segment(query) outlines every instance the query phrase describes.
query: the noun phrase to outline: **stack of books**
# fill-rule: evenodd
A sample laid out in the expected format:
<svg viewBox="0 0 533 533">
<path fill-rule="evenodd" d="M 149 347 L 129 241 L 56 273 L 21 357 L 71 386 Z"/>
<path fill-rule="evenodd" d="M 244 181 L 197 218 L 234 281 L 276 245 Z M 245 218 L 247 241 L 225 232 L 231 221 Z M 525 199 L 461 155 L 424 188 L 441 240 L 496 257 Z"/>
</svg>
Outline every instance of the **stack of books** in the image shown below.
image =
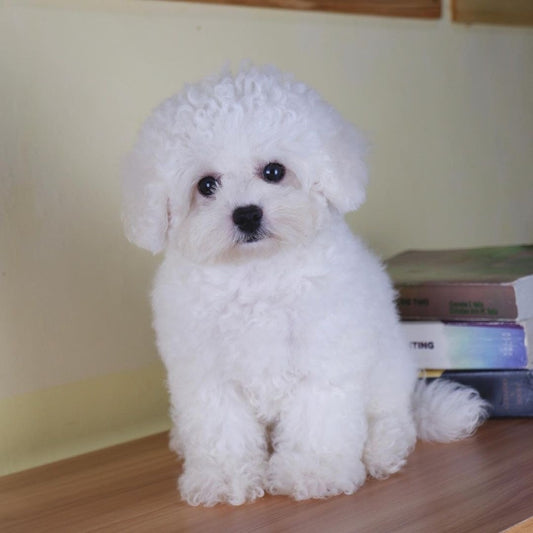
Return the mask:
<svg viewBox="0 0 533 533">
<path fill-rule="evenodd" d="M 395 256 L 385 262 L 398 294 L 397 305 L 404 331 L 423 377 L 428 378 L 444 377 L 474 387 L 492 406 L 491 417 L 533 416 L 533 245 L 506 247 L 490 247 L 461 250 L 429 251 L 408 251 Z"/>
</svg>

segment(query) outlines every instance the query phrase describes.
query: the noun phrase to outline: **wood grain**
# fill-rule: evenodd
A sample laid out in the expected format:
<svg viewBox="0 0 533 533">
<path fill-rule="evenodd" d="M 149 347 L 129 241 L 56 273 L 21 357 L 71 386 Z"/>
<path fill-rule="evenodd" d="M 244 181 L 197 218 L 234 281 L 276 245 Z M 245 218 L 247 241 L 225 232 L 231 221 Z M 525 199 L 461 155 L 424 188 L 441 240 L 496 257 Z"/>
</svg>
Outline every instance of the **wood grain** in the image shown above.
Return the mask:
<svg viewBox="0 0 533 533">
<path fill-rule="evenodd" d="M 433 19 L 441 17 L 441 0 L 186 0 L 205 3 L 249 6 L 254 7 L 264 7 L 333 12 L 339 12 L 369 15 L 376 15 L 396 17 L 423 18 Z M 171 1 L 181 1 L 179 0 L 167 0 Z"/>
<path fill-rule="evenodd" d="M 530 518 L 525 520 L 514 526 L 505 530 L 506 533 L 531 533 L 533 530 L 533 518 Z"/>
<path fill-rule="evenodd" d="M 181 466 L 167 447 L 167 434 L 161 434 L 28 471 L 0 478 L 0 532 L 17 532 L 109 531 L 118 532 L 192 531 L 265 532 L 373 532 L 420 532 L 433 531 L 441 533 L 464 531 L 489 533 L 503 530 L 533 516 L 533 420 L 490 420 L 473 438 L 454 444 L 419 443 L 403 472 L 383 481 L 370 480 L 355 495 L 296 503 L 288 498 L 267 496 L 255 503 L 237 507 L 222 505 L 211 508 L 192 508 L 180 501 L 175 486 Z"/>
<path fill-rule="evenodd" d="M 451 8 L 452 12 L 452 18 L 455 22 L 496 24 L 529 26 L 533 25 L 533 0 L 452 0 Z"/>
</svg>

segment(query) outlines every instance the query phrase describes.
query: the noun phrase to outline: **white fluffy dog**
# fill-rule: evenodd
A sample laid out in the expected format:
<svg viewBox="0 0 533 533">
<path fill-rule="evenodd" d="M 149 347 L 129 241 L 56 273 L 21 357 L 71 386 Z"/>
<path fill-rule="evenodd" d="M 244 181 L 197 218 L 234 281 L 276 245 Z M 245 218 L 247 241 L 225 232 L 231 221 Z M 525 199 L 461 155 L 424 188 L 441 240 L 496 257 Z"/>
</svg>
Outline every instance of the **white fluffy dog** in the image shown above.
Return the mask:
<svg viewBox="0 0 533 533">
<path fill-rule="evenodd" d="M 154 324 L 160 353 L 167 368 L 173 426 L 170 445 L 185 459 L 179 485 L 183 499 L 194 505 L 251 501 L 267 492 L 302 499 L 354 493 L 369 475 L 380 479 L 400 470 L 418 437 L 442 441 L 458 440 L 472 433 L 485 416 L 485 405 L 475 391 L 445 382 L 416 385 L 416 370 L 398 324 L 392 287 L 381 264 L 349 230 L 342 215 L 364 202 L 367 177 L 363 160 L 364 144 L 354 128 L 307 86 L 272 68 L 245 67 L 233 77 L 228 71 L 187 88 L 158 107 L 145 124 L 127 164 L 124 189 L 124 221 L 128 239 L 154 253 L 167 250 L 153 289 Z"/>
</svg>

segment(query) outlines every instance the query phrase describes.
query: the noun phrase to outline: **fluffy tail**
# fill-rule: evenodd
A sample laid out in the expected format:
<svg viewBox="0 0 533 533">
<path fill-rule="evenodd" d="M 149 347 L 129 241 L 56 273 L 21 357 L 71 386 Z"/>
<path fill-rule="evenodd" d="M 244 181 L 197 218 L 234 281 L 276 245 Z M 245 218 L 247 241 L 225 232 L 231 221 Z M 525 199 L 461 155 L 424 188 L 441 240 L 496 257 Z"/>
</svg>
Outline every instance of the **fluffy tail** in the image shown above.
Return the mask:
<svg viewBox="0 0 533 533">
<path fill-rule="evenodd" d="M 469 387 L 449 381 L 439 379 L 431 382 L 419 380 L 416 386 L 413 399 L 414 413 L 418 437 L 423 440 L 442 442 L 448 442 L 463 439 L 472 435 L 488 416 L 490 404 L 481 398 L 477 391 Z"/>
</svg>

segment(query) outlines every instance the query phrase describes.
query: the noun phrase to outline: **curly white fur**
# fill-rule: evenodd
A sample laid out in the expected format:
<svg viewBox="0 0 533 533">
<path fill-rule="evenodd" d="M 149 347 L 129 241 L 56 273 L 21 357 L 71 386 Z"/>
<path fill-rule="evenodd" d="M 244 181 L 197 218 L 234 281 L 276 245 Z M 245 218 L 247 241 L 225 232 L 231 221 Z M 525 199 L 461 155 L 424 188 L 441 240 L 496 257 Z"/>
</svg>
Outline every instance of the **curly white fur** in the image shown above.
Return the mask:
<svg viewBox="0 0 533 533">
<path fill-rule="evenodd" d="M 363 203 L 367 178 L 363 158 L 365 145 L 358 133 L 313 90 L 274 69 L 246 67 L 233 76 L 228 71 L 189 87 L 157 108 L 142 129 L 127 163 L 124 190 L 124 222 L 128 239 L 153 252 L 167 250 L 154 284 L 152 299 L 158 347 L 167 369 L 172 421 L 171 446 L 185 458 L 179 485 L 182 497 L 193 505 L 252 501 L 267 492 L 301 499 L 353 493 L 363 484 L 367 475 L 382 478 L 401 469 L 418 436 L 444 441 L 468 436 L 485 417 L 485 404 L 474 391 L 440 383 L 416 386 L 416 370 L 397 322 L 393 288 L 379 261 L 348 229 L 342 215 Z M 236 209 L 251 207 L 251 229 L 236 223 Z M 283 180 L 272 182 L 264 174 L 271 163 L 284 170 Z M 203 194 L 198 182 L 208 176 L 214 192 Z"/>
</svg>

